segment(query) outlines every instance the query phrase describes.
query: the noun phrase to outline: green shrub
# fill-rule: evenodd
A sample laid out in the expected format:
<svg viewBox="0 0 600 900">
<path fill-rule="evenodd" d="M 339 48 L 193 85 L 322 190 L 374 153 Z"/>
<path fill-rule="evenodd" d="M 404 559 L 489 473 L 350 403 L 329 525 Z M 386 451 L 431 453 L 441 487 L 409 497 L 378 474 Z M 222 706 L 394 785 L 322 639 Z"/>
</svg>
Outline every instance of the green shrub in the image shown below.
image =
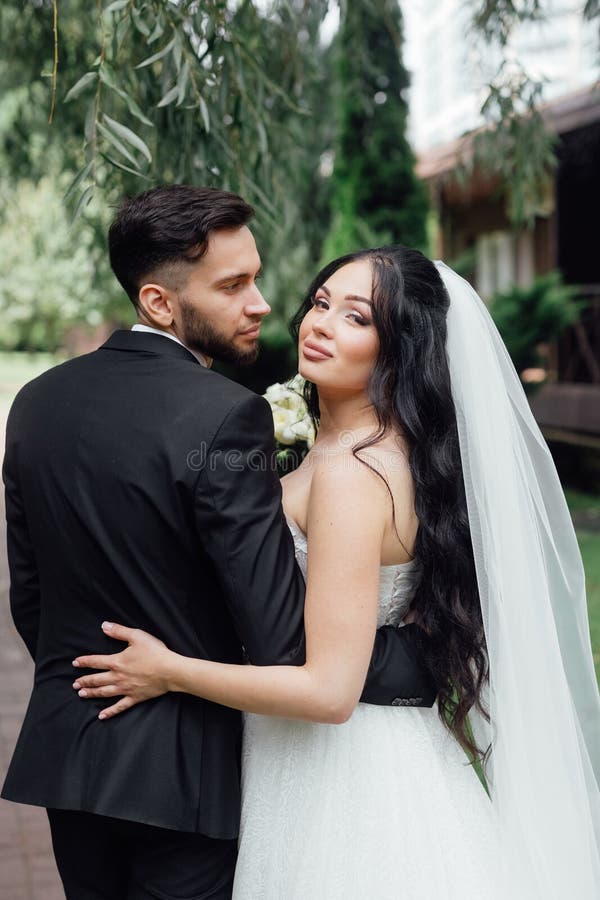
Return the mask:
<svg viewBox="0 0 600 900">
<path fill-rule="evenodd" d="M 529 288 L 523 288 L 515 285 L 508 291 L 495 295 L 490 302 L 490 312 L 505 343 L 516 369 L 520 373 L 525 369 L 543 365 L 538 346 L 557 339 L 564 330 L 578 319 L 583 306 L 582 302 L 575 300 L 579 288 L 563 284 L 561 274 L 556 270 L 537 278 Z"/>
</svg>

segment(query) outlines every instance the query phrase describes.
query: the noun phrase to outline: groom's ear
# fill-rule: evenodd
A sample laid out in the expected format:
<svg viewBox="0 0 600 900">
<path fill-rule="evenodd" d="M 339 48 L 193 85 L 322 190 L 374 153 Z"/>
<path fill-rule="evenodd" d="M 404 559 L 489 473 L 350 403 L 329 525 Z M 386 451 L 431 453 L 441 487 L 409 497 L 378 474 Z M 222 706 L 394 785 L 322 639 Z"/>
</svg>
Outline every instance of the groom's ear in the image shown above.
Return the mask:
<svg viewBox="0 0 600 900">
<path fill-rule="evenodd" d="M 169 327 L 173 324 L 174 312 L 174 295 L 172 291 L 158 283 L 146 283 L 140 288 L 138 298 L 139 317 L 150 324 L 163 329 Z"/>
</svg>

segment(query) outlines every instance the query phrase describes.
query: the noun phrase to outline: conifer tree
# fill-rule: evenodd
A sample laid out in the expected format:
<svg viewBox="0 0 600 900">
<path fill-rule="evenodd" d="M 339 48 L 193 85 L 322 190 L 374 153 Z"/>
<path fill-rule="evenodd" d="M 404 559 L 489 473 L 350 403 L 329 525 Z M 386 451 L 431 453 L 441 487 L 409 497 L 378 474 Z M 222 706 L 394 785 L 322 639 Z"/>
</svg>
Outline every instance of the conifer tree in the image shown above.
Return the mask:
<svg viewBox="0 0 600 900">
<path fill-rule="evenodd" d="M 406 136 L 408 109 L 405 93 L 409 83 L 409 76 L 402 63 L 402 16 L 397 0 L 353 0 L 344 5 L 336 46 L 337 64 L 339 127 L 333 174 L 333 223 L 322 255 L 329 258 L 367 244 L 398 242 L 414 247 L 425 248 L 428 201 L 425 187 L 414 174 L 415 158 Z"/>
</svg>

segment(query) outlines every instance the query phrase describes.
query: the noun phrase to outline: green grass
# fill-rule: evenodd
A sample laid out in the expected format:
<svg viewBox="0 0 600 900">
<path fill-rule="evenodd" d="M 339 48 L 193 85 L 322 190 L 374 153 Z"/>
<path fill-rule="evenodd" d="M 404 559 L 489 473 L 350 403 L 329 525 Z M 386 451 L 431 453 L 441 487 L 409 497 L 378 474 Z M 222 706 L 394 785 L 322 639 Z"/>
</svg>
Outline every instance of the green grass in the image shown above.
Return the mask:
<svg viewBox="0 0 600 900">
<path fill-rule="evenodd" d="M 597 678 L 600 685 L 600 496 L 596 494 L 587 494 L 578 490 L 566 489 L 565 494 L 569 507 L 578 525 L 577 536 L 585 570 L 591 641 Z"/>
<path fill-rule="evenodd" d="M 582 555 L 586 576 L 587 594 L 591 641 L 597 678 L 600 686 L 600 533 L 579 531 L 577 535 Z"/>
<path fill-rule="evenodd" d="M 587 494 L 577 490 L 566 488 L 564 492 L 571 512 L 578 512 L 583 511 L 587 512 L 596 511 L 600 511 L 600 495 Z"/>
</svg>

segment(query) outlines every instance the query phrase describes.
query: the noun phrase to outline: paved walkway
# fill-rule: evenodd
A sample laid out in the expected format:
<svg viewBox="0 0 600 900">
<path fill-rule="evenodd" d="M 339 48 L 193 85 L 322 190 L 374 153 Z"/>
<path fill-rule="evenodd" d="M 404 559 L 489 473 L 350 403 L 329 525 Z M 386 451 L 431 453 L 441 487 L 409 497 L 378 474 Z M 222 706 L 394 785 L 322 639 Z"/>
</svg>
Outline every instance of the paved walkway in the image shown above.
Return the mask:
<svg viewBox="0 0 600 900">
<path fill-rule="evenodd" d="M 47 818 L 44 810 L 0 800 L 0 900 L 64 900 L 64 895 L 53 859 Z M 9 610 L 3 491 L 0 491 L 0 780 L 3 782 L 29 697 L 33 672 L 33 665 L 25 648 L 14 628 Z M 4 447 L 4 420 L 0 424 L 0 438 Z"/>
</svg>

